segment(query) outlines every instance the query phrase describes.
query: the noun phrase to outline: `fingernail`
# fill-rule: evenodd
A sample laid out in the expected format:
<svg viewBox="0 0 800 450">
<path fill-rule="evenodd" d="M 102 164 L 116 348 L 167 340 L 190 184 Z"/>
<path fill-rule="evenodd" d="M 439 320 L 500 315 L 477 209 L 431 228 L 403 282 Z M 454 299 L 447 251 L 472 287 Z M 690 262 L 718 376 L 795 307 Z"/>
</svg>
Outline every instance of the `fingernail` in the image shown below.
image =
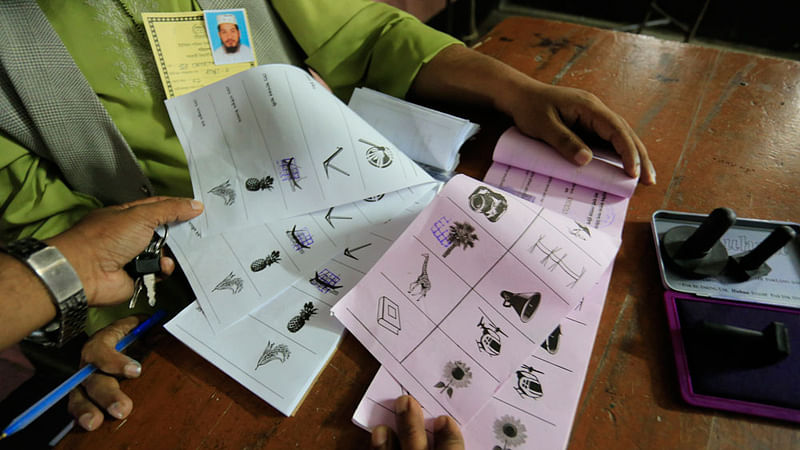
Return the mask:
<svg viewBox="0 0 800 450">
<path fill-rule="evenodd" d="M 83 428 L 89 431 L 93 430 L 94 429 L 93 416 L 91 413 L 85 413 L 79 417 L 78 421 Z"/>
<path fill-rule="evenodd" d="M 447 422 L 447 416 L 440 416 L 435 419 L 433 426 L 434 432 L 437 432 L 441 430 L 446 426 Z"/>
<path fill-rule="evenodd" d="M 640 175 L 640 171 L 641 169 L 640 164 L 637 163 L 635 167 L 634 168 L 634 177 L 637 177 L 637 179 Z"/>
<path fill-rule="evenodd" d="M 656 184 L 656 173 L 654 169 L 650 168 L 649 171 L 650 176 L 653 184 Z"/>
<path fill-rule="evenodd" d="M 373 430 L 371 438 L 371 445 L 375 448 L 381 448 L 385 446 L 387 442 L 388 438 L 388 433 L 387 435 L 386 427 L 382 426 L 378 426 Z"/>
<path fill-rule="evenodd" d="M 124 366 L 123 370 L 126 377 L 131 378 L 135 378 L 140 376 L 142 368 L 140 363 L 132 360 Z"/>
<path fill-rule="evenodd" d="M 191 200 L 191 205 L 192 209 L 197 210 L 203 209 L 203 203 L 197 200 Z"/>
<path fill-rule="evenodd" d="M 409 404 L 409 400 L 407 396 L 401 396 L 396 400 L 395 405 L 395 413 L 398 414 L 405 414 L 408 409 Z"/>
<path fill-rule="evenodd" d="M 108 408 L 108 412 L 114 417 L 120 419 L 124 417 L 123 405 L 119 402 L 115 402 L 109 407 Z"/>
<path fill-rule="evenodd" d="M 583 148 L 576 153 L 574 157 L 575 162 L 580 165 L 584 165 L 588 163 L 592 158 L 592 152 L 587 149 Z"/>
</svg>

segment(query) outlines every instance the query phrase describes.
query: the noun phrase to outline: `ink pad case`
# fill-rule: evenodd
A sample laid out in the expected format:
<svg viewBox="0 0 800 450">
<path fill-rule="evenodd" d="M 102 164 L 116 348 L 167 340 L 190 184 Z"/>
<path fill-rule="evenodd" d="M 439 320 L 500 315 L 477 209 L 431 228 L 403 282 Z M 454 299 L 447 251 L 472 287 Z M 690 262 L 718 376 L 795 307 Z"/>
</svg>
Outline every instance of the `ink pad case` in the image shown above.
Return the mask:
<svg viewBox="0 0 800 450">
<path fill-rule="evenodd" d="M 661 277 L 666 290 L 664 295 L 668 324 L 682 397 L 692 405 L 786 420 L 800 423 L 800 237 L 796 237 L 765 261 L 771 270 L 766 275 L 741 281 L 725 274 L 700 279 L 688 277 L 665 260 L 661 242 L 666 232 L 677 226 L 699 227 L 707 215 L 659 210 L 653 214 L 651 223 Z M 730 256 L 741 255 L 756 247 L 778 226 L 785 225 L 791 228 L 800 236 L 800 225 L 796 223 L 737 218 L 720 239 Z M 715 330 L 725 329 L 722 336 Z"/>
</svg>

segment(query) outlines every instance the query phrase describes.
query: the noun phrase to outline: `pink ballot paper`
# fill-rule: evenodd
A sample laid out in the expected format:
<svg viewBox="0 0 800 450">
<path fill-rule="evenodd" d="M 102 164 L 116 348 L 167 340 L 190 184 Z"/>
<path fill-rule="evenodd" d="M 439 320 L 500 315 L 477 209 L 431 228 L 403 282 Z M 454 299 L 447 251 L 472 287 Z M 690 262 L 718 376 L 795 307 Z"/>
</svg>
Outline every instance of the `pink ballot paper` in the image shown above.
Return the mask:
<svg viewBox="0 0 800 450">
<path fill-rule="evenodd" d="M 580 395 L 611 274 L 610 267 L 590 295 L 564 318 L 542 346 L 537 347 L 508 380 L 493 394 L 492 398 L 461 430 L 468 449 L 515 448 L 562 449 L 567 447 L 572 423 Z M 368 429 L 384 423 L 394 427 L 394 400 L 407 392 L 384 368 L 380 368 L 353 416 L 354 423 Z M 444 413 L 439 410 L 425 410 L 426 428 L 431 443 L 433 419 Z"/>
<path fill-rule="evenodd" d="M 515 167 L 524 171 L 530 171 L 536 174 L 545 174 L 553 178 L 569 183 L 573 183 L 621 197 L 631 197 L 638 183 L 638 179 L 629 177 L 624 174 L 620 157 L 609 150 L 593 148 L 594 156 L 591 162 L 585 166 L 579 167 L 566 159 L 551 147 L 542 142 L 523 135 L 517 128 L 512 127 L 501 136 L 495 148 L 493 156 L 494 161 L 503 165 Z"/>
<path fill-rule="evenodd" d="M 448 182 L 430 205 L 426 207 L 370 271 L 332 310 L 337 317 L 408 391 L 430 410 L 439 409 L 464 425 L 490 399 L 493 393 L 530 354 L 530 350 L 543 342 L 564 316 L 575 307 L 600 278 L 614 259 L 620 243 L 619 238 L 597 232 L 566 216 L 543 208 L 463 175 L 458 175 Z"/>
<path fill-rule="evenodd" d="M 589 362 L 612 271 L 610 266 L 601 278 L 539 346 L 531 346 L 530 355 L 514 372 L 470 421 L 462 426 L 467 448 L 517 448 L 566 449 Z M 629 199 L 538 173 L 495 162 L 486 175 L 485 181 L 553 211 L 558 211 L 589 228 L 594 233 L 602 233 L 620 237 Z M 383 367 L 377 374 L 353 416 L 354 423 L 368 429 L 381 424 L 394 425 L 393 400 L 407 392 Z M 447 413 L 436 405 L 424 405 L 429 439 L 431 439 L 432 418 Z M 626 176 L 620 169 L 614 176 L 623 180 Z M 547 147 L 540 150 L 554 152 Z"/>
</svg>

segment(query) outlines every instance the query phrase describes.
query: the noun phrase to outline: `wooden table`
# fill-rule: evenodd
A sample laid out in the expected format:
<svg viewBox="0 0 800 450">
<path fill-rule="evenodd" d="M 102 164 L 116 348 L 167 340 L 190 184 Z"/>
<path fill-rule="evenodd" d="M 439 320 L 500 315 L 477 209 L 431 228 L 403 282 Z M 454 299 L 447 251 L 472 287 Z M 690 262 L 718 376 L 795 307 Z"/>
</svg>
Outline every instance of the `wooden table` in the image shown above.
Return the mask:
<svg viewBox="0 0 800 450">
<path fill-rule="evenodd" d="M 649 224 L 651 214 L 658 209 L 707 213 L 717 206 L 732 206 L 739 216 L 800 222 L 800 63 L 658 40 L 653 38 L 527 18 L 506 19 L 480 42 L 478 50 L 504 61 L 545 82 L 590 90 L 627 119 L 648 147 L 658 172 L 658 185 L 639 188 L 631 202 L 623 238 L 571 438 L 570 448 L 800 448 L 800 428 L 787 423 L 690 407 L 681 400 L 667 330 L 661 286 Z M 349 334 L 310 392 L 295 417 L 288 419 L 166 333 L 143 363 L 143 377 L 123 383 L 136 406 L 126 421 L 112 421 L 93 433 L 73 432 L 62 441 L 59 448 L 160 448 L 345 449 L 365 447 L 369 436 L 350 422 L 350 417 L 379 365 Z M 462 171 L 480 178 L 488 166 L 488 154 L 503 120 L 490 120 L 481 139 L 463 154 Z"/>
</svg>

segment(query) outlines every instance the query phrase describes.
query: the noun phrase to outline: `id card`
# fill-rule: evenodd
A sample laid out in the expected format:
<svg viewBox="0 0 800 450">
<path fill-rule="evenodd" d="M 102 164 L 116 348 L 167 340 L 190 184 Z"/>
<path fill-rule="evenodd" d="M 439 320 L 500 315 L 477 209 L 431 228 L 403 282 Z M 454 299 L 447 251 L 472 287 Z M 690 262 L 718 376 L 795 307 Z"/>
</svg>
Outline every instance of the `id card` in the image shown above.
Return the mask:
<svg viewBox="0 0 800 450">
<path fill-rule="evenodd" d="M 215 64 L 206 28 L 203 11 L 179 13 L 142 13 L 143 20 L 167 98 L 173 97 L 188 93 L 222 79 L 256 66 L 257 62 L 254 53 L 252 61 L 221 65 Z"/>
</svg>

